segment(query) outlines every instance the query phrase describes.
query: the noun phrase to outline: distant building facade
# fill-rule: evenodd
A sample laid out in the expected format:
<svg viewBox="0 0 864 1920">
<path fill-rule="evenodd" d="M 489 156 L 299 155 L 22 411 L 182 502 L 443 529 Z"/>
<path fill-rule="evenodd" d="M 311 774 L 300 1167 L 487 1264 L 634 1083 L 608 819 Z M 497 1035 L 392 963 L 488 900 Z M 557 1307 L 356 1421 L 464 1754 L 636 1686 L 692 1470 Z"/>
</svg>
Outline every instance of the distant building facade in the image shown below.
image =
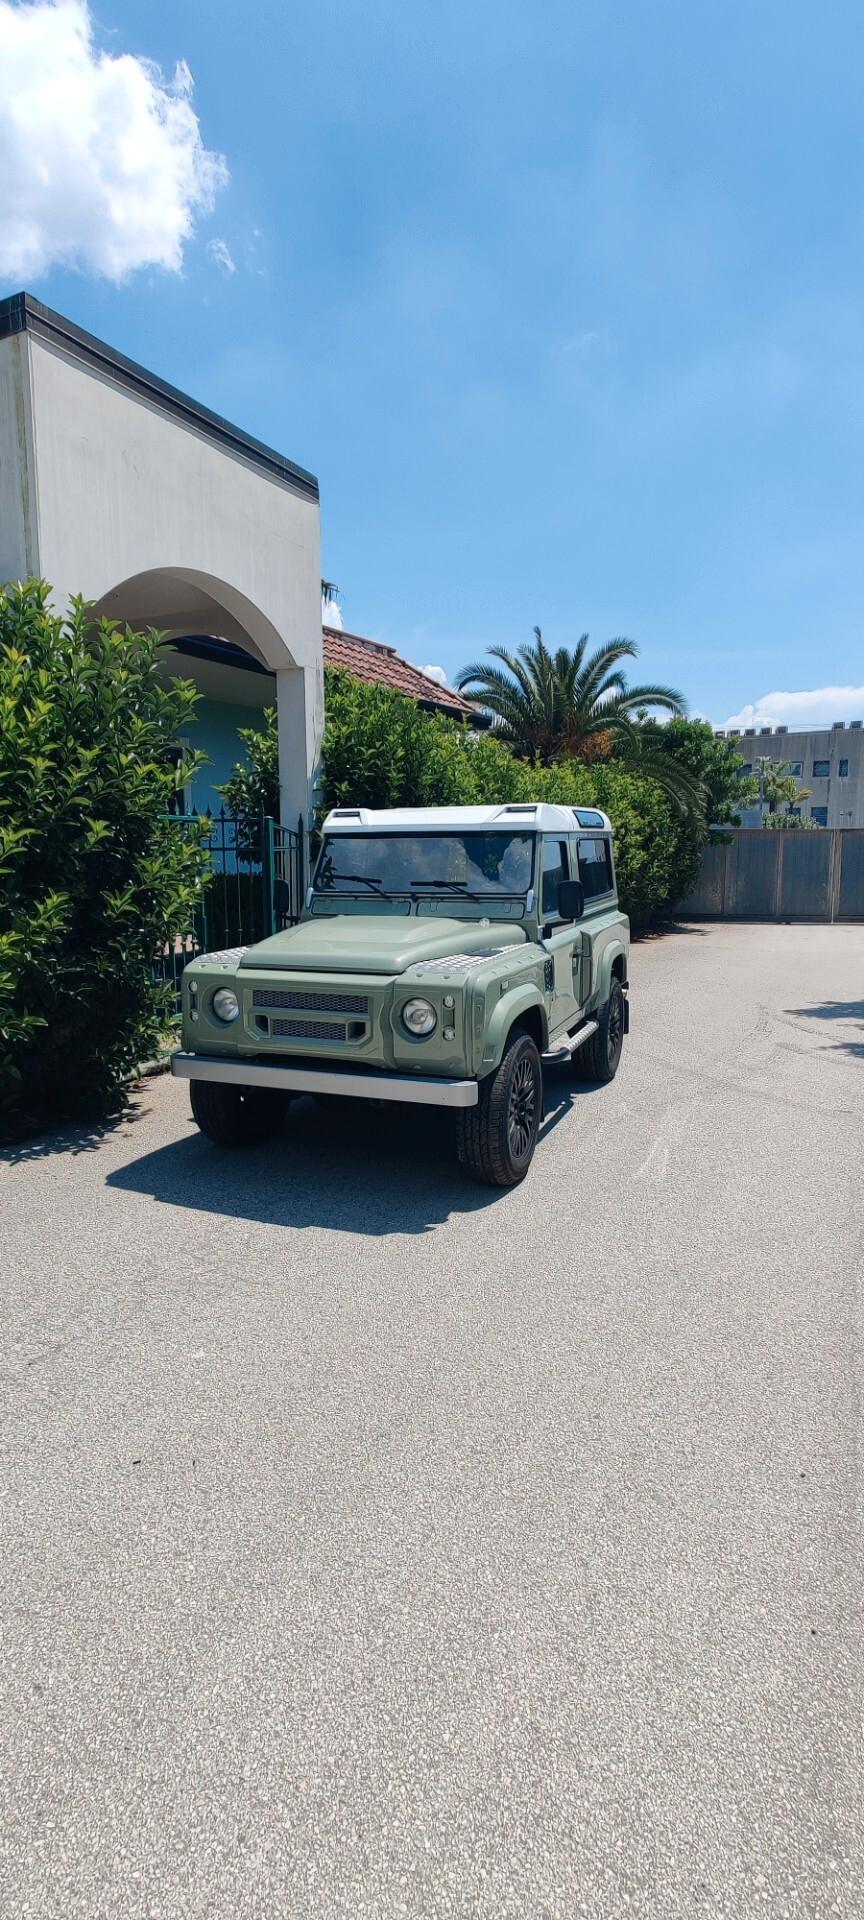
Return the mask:
<svg viewBox="0 0 864 1920">
<path fill-rule="evenodd" d="M 758 774 L 760 760 L 787 761 L 801 786 L 810 790 L 810 797 L 802 803 L 799 812 L 817 825 L 833 828 L 864 827 L 864 728 L 860 719 L 846 723 L 837 721 L 830 727 L 808 730 L 792 730 L 785 727 L 716 730 L 715 738 L 733 740 L 745 763 L 744 773 Z M 760 826 L 763 811 L 756 805 L 742 810 L 741 823 L 744 827 Z"/>
</svg>

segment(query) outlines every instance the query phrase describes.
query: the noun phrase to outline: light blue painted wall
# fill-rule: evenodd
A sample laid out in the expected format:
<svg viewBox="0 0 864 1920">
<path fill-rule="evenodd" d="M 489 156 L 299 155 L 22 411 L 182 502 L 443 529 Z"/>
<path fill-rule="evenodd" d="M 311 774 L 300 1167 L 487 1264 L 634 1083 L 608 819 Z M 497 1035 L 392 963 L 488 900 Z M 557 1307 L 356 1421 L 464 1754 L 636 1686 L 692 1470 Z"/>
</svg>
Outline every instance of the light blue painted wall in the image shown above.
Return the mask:
<svg viewBox="0 0 864 1920">
<path fill-rule="evenodd" d="M 210 763 L 197 774 L 191 784 L 191 804 L 200 812 L 210 809 L 217 814 L 224 803 L 216 788 L 228 779 L 236 763 L 245 763 L 248 757 L 239 736 L 239 728 L 263 727 L 263 706 L 269 703 L 265 695 L 260 712 L 251 706 L 216 701 L 202 696 L 199 702 L 194 723 L 190 725 L 187 736 L 191 747 L 205 751 Z"/>
</svg>

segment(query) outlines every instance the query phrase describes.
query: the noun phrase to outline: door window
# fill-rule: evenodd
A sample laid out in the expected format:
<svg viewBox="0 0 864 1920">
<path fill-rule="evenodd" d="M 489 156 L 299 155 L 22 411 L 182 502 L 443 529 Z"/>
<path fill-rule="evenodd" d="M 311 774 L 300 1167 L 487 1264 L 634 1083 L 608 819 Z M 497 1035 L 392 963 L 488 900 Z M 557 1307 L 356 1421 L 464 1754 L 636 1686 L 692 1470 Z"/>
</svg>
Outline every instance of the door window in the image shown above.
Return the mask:
<svg viewBox="0 0 864 1920">
<path fill-rule="evenodd" d="M 579 873 L 586 901 L 597 898 L 611 891 L 613 886 L 610 844 L 606 837 L 579 837 L 578 847 Z"/>
<path fill-rule="evenodd" d="M 543 920 L 558 917 L 558 890 L 560 883 L 568 877 L 567 849 L 566 842 L 544 838 L 542 845 L 541 912 Z"/>
</svg>

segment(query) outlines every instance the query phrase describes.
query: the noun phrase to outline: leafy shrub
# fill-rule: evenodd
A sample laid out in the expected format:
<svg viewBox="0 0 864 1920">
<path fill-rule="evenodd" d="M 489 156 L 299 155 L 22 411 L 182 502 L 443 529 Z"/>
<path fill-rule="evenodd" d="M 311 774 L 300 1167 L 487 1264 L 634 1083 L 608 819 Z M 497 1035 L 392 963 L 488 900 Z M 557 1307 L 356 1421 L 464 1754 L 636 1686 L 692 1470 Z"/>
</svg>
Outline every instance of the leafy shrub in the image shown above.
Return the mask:
<svg viewBox="0 0 864 1920">
<path fill-rule="evenodd" d="M 445 716 L 424 714 L 410 699 L 381 686 L 360 682 L 335 670 L 326 675 L 326 722 L 322 762 L 323 810 L 348 803 L 377 807 L 490 804 L 532 800 L 603 807 L 614 823 L 619 895 L 636 928 L 667 912 L 684 897 L 696 879 L 706 834 L 704 822 L 683 817 L 653 780 L 615 761 L 586 764 L 573 760 L 545 767 L 517 759 L 503 742 L 488 733 L 475 735 Z"/>
<path fill-rule="evenodd" d="M 115 1100 L 124 1076 L 152 1052 L 165 1025 L 165 998 L 153 981 L 154 955 L 190 922 L 206 870 L 206 856 L 194 839 L 167 816 L 177 780 L 167 752 L 188 724 L 198 695 L 189 684 L 176 681 L 168 689 L 156 678 L 157 634 L 137 635 L 105 620 L 95 626 L 84 602 L 74 601 L 64 617 L 51 612 L 45 583 L 30 582 L 0 590 L 0 1105 L 7 1131 L 17 1117 L 104 1110 Z"/>
<path fill-rule="evenodd" d="M 705 811 L 712 839 L 723 841 L 729 838 L 728 828 L 740 825 L 741 810 L 759 799 L 759 780 L 744 773 L 745 761 L 734 738 L 717 739 L 710 723 L 696 718 L 675 717 L 660 724 L 653 720 L 644 724 L 640 731 L 656 753 L 669 756 L 700 782 L 705 794 Z"/>
<path fill-rule="evenodd" d="M 446 716 L 426 714 L 410 699 L 383 686 L 358 681 L 339 669 L 325 674 L 326 721 L 322 755 L 321 814 L 335 806 L 357 804 L 375 808 L 543 801 L 603 807 L 614 823 L 619 895 L 636 928 L 645 926 L 683 899 L 695 881 L 707 832 L 704 820 L 682 815 L 653 779 L 617 760 L 587 764 L 572 760 L 544 767 L 517 758 L 503 742 L 489 733 L 475 734 Z M 278 812 L 278 759 L 275 710 L 266 713 L 266 732 L 248 728 L 240 733 L 250 758 L 221 790 L 234 813 Z"/>
<path fill-rule="evenodd" d="M 277 717 L 275 707 L 263 709 L 260 726 L 238 729 L 238 737 L 243 743 L 247 756 L 246 762 L 236 764 L 228 781 L 217 789 L 223 797 L 226 808 L 240 823 L 248 821 L 253 830 L 262 813 L 278 819 L 280 808 Z"/>
</svg>

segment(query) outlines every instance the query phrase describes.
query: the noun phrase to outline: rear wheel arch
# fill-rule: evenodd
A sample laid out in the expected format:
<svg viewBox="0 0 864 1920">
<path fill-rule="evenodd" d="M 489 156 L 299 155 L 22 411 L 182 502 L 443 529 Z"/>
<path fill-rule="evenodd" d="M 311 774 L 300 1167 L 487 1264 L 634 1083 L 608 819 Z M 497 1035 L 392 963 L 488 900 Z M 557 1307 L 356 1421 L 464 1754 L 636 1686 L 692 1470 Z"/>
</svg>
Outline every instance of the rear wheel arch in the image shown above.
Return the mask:
<svg viewBox="0 0 864 1920">
<path fill-rule="evenodd" d="M 601 952 L 597 959 L 597 971 L 594 1005 L 604 1006 L 608 999 L 614 979 L 623 989 L 626 985 L 628 977 L 628 952 L 622 942 L 616 939 Z"/>
</svg>

